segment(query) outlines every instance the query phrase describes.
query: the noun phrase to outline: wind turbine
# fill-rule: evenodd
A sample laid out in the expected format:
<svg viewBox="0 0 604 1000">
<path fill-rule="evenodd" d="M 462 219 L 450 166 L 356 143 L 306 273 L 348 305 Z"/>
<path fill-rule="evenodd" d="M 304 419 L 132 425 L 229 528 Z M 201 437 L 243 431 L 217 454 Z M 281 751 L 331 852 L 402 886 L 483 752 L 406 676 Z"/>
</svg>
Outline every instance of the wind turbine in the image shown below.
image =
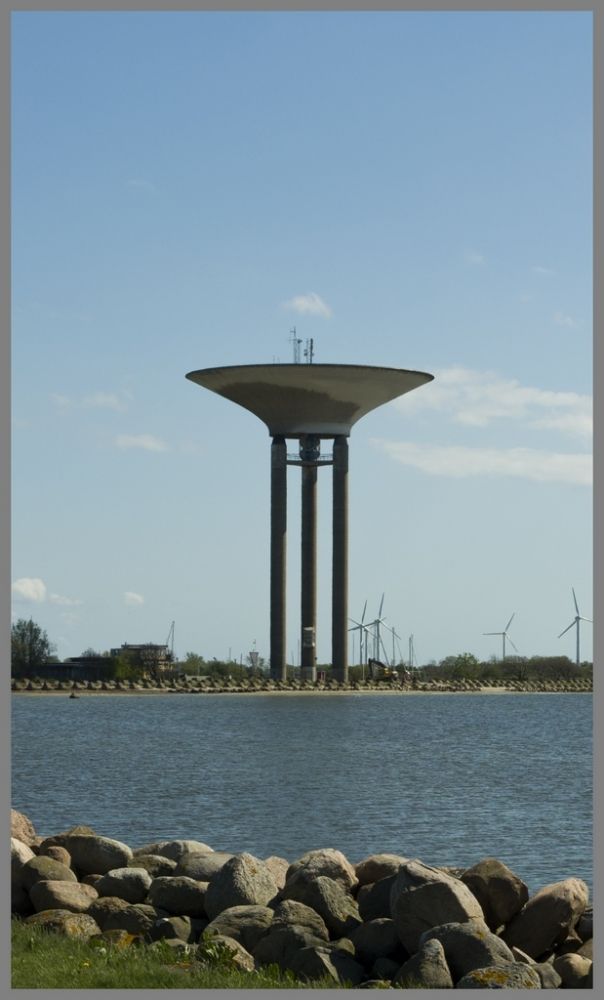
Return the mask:
<svg viewBox="0 0 604 1000">
<path fill-rule="evenodd" d="M 348 631 L 359 631 L 359 643 L 360 649 L 359 654 L 360 664 L 363 668 L 363 680 L 364 678 L 364 668 L 366 659 L 367 647 L 367 637 L 370 631 L 367 625 L 364 624 L 364 620 L 367 606 L 367 601 L 366 599 L 360 623 L 350 617 L 349 620 L 354 624 Z M 363 656 L 363 635 L 365 635 L 365 656 Z"/>
<path fill-rule="evenodd" d="M 402 664 L 403 660 L 402 653 L 399 640 L 401 638 L 396 631 L 395 627 L 390 627 L 386 625 L 386 629 L 391 633 L 392 637 L 392 661 L 391 665 L 394 666 L 396 662 L 395 647 L 395 639 L 398 646 L 399 652 L 399 657 Z"/>
<path fill-rule="evenodd" d="M 581 620 L 593 623 L 592 620 L 586 618 L 580 615 L 574 588 L 571 588 L 572 590 L 576 613 L 575 617 L 571 623 L 558 637 L 559 638 L 575 625 L 576 627 L 576 665 L 580 666 L 580 628 L 579 623 Z"/>
<path fill-rule="evenodd" d="M 502 660 L 505 660 L 506 656 L 505 646 L 507 637 L 514 650 L 518 653 L 517 647 L 516 647 L 511 639 L 508 634 L 508 630 L 515 615 L 515 612 L 514 612 L 508 622 L 503 632 L 482 633 L 485 635 L 501 635 L 502 637 L 503 649 Z"/>
<path fill-rule="evenodd" d="M 369 626 L 374 628 L 374 659 L 379 660 L 380 654 L 380 645 L 384 650 L 384 655 L 387 663 L 388 658 L 380 636 L 380 625 L 385 623 L 385 619 L 381 618 L 385 594 L 383 592 L 380 604 L 377 618 L 373 621 L 369 623 Z"/>
</svg>

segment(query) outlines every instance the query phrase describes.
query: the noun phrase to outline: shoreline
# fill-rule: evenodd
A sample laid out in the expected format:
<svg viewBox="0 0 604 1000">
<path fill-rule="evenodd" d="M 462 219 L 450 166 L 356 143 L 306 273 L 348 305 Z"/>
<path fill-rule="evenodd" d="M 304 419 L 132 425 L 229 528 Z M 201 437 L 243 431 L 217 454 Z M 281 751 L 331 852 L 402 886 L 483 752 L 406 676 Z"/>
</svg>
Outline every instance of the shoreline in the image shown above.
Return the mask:
<svg viewBox="0 0 604 1000">
<path fill-rule="evenodd" d="M 281 696 L 360 696 L 380 695 L 397 696 L 448 695 L 512 695 L 535 694 L 546 695 L 569 694 L 593 694 L 593 689 L 579 689 L 567 687 L 556 689 L 540 689 L 524 688 L 520 689 L 484 686 L 478 689 L 443 690 L 438 688 L 417 690 L 411 689 L 324 690 L 253 690 L 249 691 L 237 689 L 195 690 L 159 688 L 136 690 L 114 690 L 76 689 L 76 699 L 91 696 L 155 696 L 172 694 L 189 695 L 236 695 Z M 69 689 L 55 690 L 33 689 L 35 690 L 12 690 L 11 695 L 63 697 L 72 697 Z"/>
</svg>

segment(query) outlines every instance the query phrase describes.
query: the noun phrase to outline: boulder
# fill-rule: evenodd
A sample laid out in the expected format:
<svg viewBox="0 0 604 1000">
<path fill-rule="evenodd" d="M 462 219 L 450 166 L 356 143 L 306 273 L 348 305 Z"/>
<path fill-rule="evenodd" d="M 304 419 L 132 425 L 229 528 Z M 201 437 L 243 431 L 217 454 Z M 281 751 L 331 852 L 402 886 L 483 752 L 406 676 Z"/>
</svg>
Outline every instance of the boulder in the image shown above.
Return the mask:
<svg viewBox="0 0 604 1000">
<path fill-rule="evenodd" d="M 585 882 L 576 878 L 570 878 L 565 880 L 545 886 L 529 899 L 521 911 L 510 923 L 502 934 L 503 940 L 511 947 L 515 945 L 534 958 L 538 958 L 559 943 L 563 942 L 577 922 L 586 907 L 590 892 Z"/>
<path fill-rule="evenodd" d="M 121 898 L 130 903 L 143 903 L 153 880 L 151 875 L 144 868 L 126 867 L 124 868 L 114 869 L 105 874 L 96 882 L 95 887 L 99 896 L 111 896 Z"/>
<path fill-rule="evenodd" d="M 270 965 L 275 964 L 283 971 L 290 968 L 290 964 L 296 954 L 304 948 L 314 945 L 327 945 L 325 938 L 319 936 L 308 926 L 293 924 L 273 925 L 258 942 L 253 950 L 253 957 L 259 965 Z"/>
<path fill-rule="evenodd" d="M 305 869 L 301 868 L 287 880 L 286 885 L 280 893 L 280 899 L 292 899 L 305 904 L 315 910 L 323 919 L 332 938 L 346 935 L 362 923 L 358 907 L 354 899 L 339 883 L 325 876 L 309 877 Z"/>
<path fill-rule="evenodd" d="M 363 885 L 358 889 L 356 900 L 362 920 L 367 921 L 381 917 L 391 917 L 391 892 L 396 876 L 392 875 L 380 880 L 376 883 Z"/>
<path fill-rule="evenodd" d="M 11 886 L 21 886 L 21 870 L 24 864 L 36 856 L 29 846 L 16 838 L 11 837 Z"/>
<path fill-rule="evenodd" d="M 408 959 L 397 971 L 392 981 L 394 986 L 407 989 L 417 987 L 424 989 L 445 989 L 454 987 L 453 980 L 447 963 L 442 945 L 437 939 L 430 939 L 422 944 L 417 952 Z"/>
<path fill-rule="evenodd" d="M 157 855 L 165 857 L 178 862 L 186 853 L 205 853 L 212 852 L 212 848 L 201 842 L 194 840 L 162 840 L 134 849 L 133 854 L 135 857 L 140 854 L 147 855 Z"/>
<path fill-rule="evenodd" d="M 370 969 L 378 957 L 388 957 L 392 958 L 399 957 L 402 962 L 406 956 L 400 942 L 396 928 L 392 919 L 388 918 L 379 918 L 362 924 L 350 931 L 350 939 L 354 946 L 357 960 Z"/>
<path fill-rule="evenodd" d="M 122 930 L 134 935 L 145 937 L 149 933 L 156 922 L 165 916 L 165 911 L 144 903 L 128 904 L 122 909 L 115 909 L 104 916 L 104 923 L 103 930 Z"/>
<path fill-rule="evenodd" d="M 91 833 L 89 834 L 69 831 L 46 839 L 41 846 L 41 850 L 50 845 L 58 845 L 64 847 L 71 856 L 73 867 L 80 875 L 95 874 L 102 875 L 115 868 L 126 866 L 132 858 L 132 852 L 129 846 L 119 841 Z"/>
<path fill-rule="evenodd" d="M 225 863 L 234 856 L 226 852 L 211 851 L 209 852 L 188 852 L 182 855 L 172 873 L 174 875 L 184 875 L 200 881 L 210 882 L 215 875 L 219 872 Z"/>
<path fill-rule="evenodd" d="M 49 881 L 47 880 L 77 882 L 77 877 L 71 869 L 49 857 L 41 856 L 35 856 L 22 865 L 20 872 L 20 884 L 29 892 L 34 884 L 39 881 Z"/>
<path fill-rule="evenodd" d="M 320 876 L 325 876 L 342 885 L 345 890 L 352 891 L 359 883 L 353 866 L 340 851 L 329 848 L 328 849 L 310 850 L 290 865 L 286 875 L 286 883 L 295 874 L 303 869 L 310 879 Z"/>
<path fill-rule="evenodd" d="M 553 969 L 560 977 L 563 988 L 570 989 L 583 988 L 587 977 L 590 972 L 592 966 L 592 962 L 589 958 L 576 954 L 569 953 L 555 958 L 553 962 Z"/>
<path fill-rule="evenodd" d="M 33 824 L 26 815 L 16 810 L 11 808 L 11 837 L 20 841 L 30 847 L 35 846 L 38 839 Z"/>
<path fill-rule="evenodd" d="M 420 947 L 427 941 L 433 939 L 439 940 L 443 947 L 448 966 L 455 982 L 473 969 L 505 964 L 515 961 L 512 951 L 498 936 L 491 932 L 484 921 L 475 919 L 464 922 L 454 922 L 441 925 L 423 933 L 420 939 Z"/>
<path fill-rule="evenodd" d="M 199 934 L 193 924 L 192 918 L 187 916 L 171 916 L 165 917 L 157 918 L 147 931 L 146 937 L 149 941 L 166 940 L 172 940 L 176 939 L 188 943 L 194 943 L 198 940 Z"/>
<path fill-rule="evenodd" d="M 247 951 L 251 953 L 260 939 L 267 933 L 273 921 L 274 911 L 268 907 L 255 905 L 242 905 L 231 907 L 222 911 L 206 926 L 204 933 L 205 937 L 215 934 L 230 937 L 240 942 Z"/>
<path fill-rule="evenodd" d="M 79 913 L 86 912 L 98 895 L 93 887 L 75 882 L 61 880 L 57 881 L 37 881 L 29 890 L 29 895 L 35 910 L 39 912 L 52 909 L 61 909 Z"/>
<path fill-rule="evenodd" d="M 503 863 L 494 858 L 485 858 L 462 873 L 461 878 L 479 902 L 483 910 L 485 921 L 493 932 L 503 925 L 507 925 L 522 908 L 529 899 L 528 886 Z"/>
<path fill-rule="evenodd" d="M 271 930 L 294 925 L 305 928 L 318 938 L 325 941 L 329 941 L 329 932 L 323 919 L 315 910 L 303 903 L 296 900 L 285 899 L 278 903 L 275 907 Z"/>
<path fill-rule="evenodd" d="M 382 981 L 387 981 L 389 986 L 396 975 L 400 967 L 400 962 L 387 958 L 377 958 L 370 971 L 370 976 L 374 979 Z"/>
<path fill-rule="evenodd" d="M 383 853 L 369 856 L 355 866 L 355 873 L 360 886 L 378 882 L 388 877 L 396 875 L 401 865 L 406 863 L 411 859 L 395 854 Z"/>
<path fill-rule="evenodd" d="M 113 919 L 116 914 L 120 913 L 127 908 L 129 904 L 125 900 L 115 897 L 99 897 L 91 903 L 87 911 L 90 916 L 95 920 L 101 931 L 112 928 L 117 926 Z"/>
<path fill-rule="evenodd" d="M 310 981 L 325 978 L 330 978 L 338 984 L 355 986 L 361 983 L 365 977 L 364 969 L 352 956 L 341 950 L 332 948 L 326 945 L 311 945 L 301 949 L 292 958 L 288 966 L 296 977 L 304 981 Z"/>
<path fill-rule="evenodd" d="M 174 874 L 177 866 L 177 862 L 171 859 L 157 855 L 142 855 L 135 855 L 128 864 L 128 867 L 143 868 L 150 874 L 152 878 Z M 186 874 L 184 871 L 178 874 Z"/>
<path fill-rule="evenodd" d="M 99 933 L 100 929 L 95 920 L 87 913 L 76 913 L 63 909 L 51 909 L 33 914 L 25 919 L 24 924 L 42 927 L 45 930 L 57 932 L 71 938 L 89 938 Z"/>
<path fill-rule="evenodd" d="M 410 955 L 418 949 L 421 935 L 427 930 L 445 923 L 464 922 L 475 918 L 484 921 L 483 911 L 478 901 L 463 882 L 417 860 L 413 860 L 402 866 L 392 885 L 391 894 L 391 915 L 395 922 L 400 940 Z"/>
<path fill-rule="evenodd" d="M 216 948 L 228 951 L 230 955 L 229 964 L 244 971 L 250 972 L 255 970 L 255 963 L 254 959 L 239 941 L 224 935 L 213 935 L 211 939 L 206 939 L 203 934 L 195 954 L 197 960 L 202 963 L 212 960 L 212 951 Z M 224 959 L 220 959 L 220 964 L 224 968 Z"/>
<path fill-rule="evenodd" d="M 65 848 L 58 845 L 46 844 L 43 842 L 38 852 L 39 856 L 45 856 L 50 857 L 68 867 L 71 867 L 71 857 L 69 853 Z"/>
<path fill-rule="evenodd" d="M 290 866 L 287 860 L 278 856 L 270 856 L 263 861 L 272 875 L 279 890 L 285 886 L 288 870 Z"/>
<path fill-rule="evenodd" d="M 276 896 L 278 889 L 274 879 L 264 862 L 245 852 L 234 856 L 225 863 L 210 881 L 206 897 L 206 912 L 211 921 L 224 910 L 237 905 L 254 905 L 265 906 Z"/>
<path fill-rule="evenodd" d="M 152 905 L 165 910 L 172 915 L 182 915 L 197 917 L 206 915 L 205 902 L 207 895 L 208 883 L 195 880 L 185 876 L 161 876 L 153 880 L 149 888 L 147 899 Z"/>
<path fill-rule="evenodd" d="M 460 979 L 455 985 L 457 989 L 526 989 L 541 988 L 541 981 L 535 967 L 519 963 L 511 963 L 504 966 L 494 966 L 473 970 Z"/>
</svg>

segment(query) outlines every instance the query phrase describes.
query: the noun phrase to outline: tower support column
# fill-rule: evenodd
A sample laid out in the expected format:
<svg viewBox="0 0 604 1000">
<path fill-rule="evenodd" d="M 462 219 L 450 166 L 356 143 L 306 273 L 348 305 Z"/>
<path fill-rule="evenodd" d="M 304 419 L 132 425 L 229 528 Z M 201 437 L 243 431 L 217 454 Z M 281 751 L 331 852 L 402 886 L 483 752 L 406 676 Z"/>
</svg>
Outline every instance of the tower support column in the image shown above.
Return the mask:
<svg viewBox="0 0 604 1000">
<path fill-rule="evenodd" d="M 348 496 L 348 447 L 347 438 L 343 435 L 339 435 L 334 438 L 333 453 L 333 516 L 332 615 L 332 666 L 334 679 L 344 683 L 348 681 Z"/>
<path fill-rule="evenodd" d="M 287 454 L 285 438 L 281 436 L 274 436 L 271 448 L 271 543 L 270 566 L 270 677 L 275 680 L 286 680 L 286 538 L 287 516 Z"/>
<path fill-rule="evenodd" d="M 315 461 L 320 449 L 319 439 L 312 435 L 307 435 L 301 439 L 300 454 L 302 461 L 306 463 L 302 465 L 301 540 L 301 680 L 316 681 L 316 603 L 317 533 L 316 529 L 317 513 L 317 467 Z"/>
</svg>

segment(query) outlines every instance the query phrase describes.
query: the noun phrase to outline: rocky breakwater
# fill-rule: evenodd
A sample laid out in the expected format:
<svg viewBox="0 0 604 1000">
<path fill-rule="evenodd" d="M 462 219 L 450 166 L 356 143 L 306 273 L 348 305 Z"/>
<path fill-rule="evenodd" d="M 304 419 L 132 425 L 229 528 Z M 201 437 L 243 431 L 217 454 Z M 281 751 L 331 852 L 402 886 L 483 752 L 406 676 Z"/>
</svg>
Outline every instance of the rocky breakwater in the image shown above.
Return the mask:
<svg viewBox="0 0 604 1000">
<path fill-rule="evenodd" d="M 12 912 L 15 918 L 66 935 L 151 947 L 161 940 L 178 953 L 187 953 L 191 963 L 224 960 L 250 972 L 271 964 L 305 982 L 328 977 L 338 984 L 366 988 L 593 988 L 592 915 L 587 884 L 573 876 L 543 887 L 531 897 L 524 882 L 500 861 L 488 857 L 466 870 L 437 868 L 403 856 L 378 853 L 353 865 L 338 849 L 312 850 L 293 862 L 274 856 L 261 860 L 246 852 L 235 854 L 219 851 L 198 840 L 162 840 L 134 848 L 82 826 L 42 839 L 24 815 L 13 810 L 11 849 Z"/>
</svg>

